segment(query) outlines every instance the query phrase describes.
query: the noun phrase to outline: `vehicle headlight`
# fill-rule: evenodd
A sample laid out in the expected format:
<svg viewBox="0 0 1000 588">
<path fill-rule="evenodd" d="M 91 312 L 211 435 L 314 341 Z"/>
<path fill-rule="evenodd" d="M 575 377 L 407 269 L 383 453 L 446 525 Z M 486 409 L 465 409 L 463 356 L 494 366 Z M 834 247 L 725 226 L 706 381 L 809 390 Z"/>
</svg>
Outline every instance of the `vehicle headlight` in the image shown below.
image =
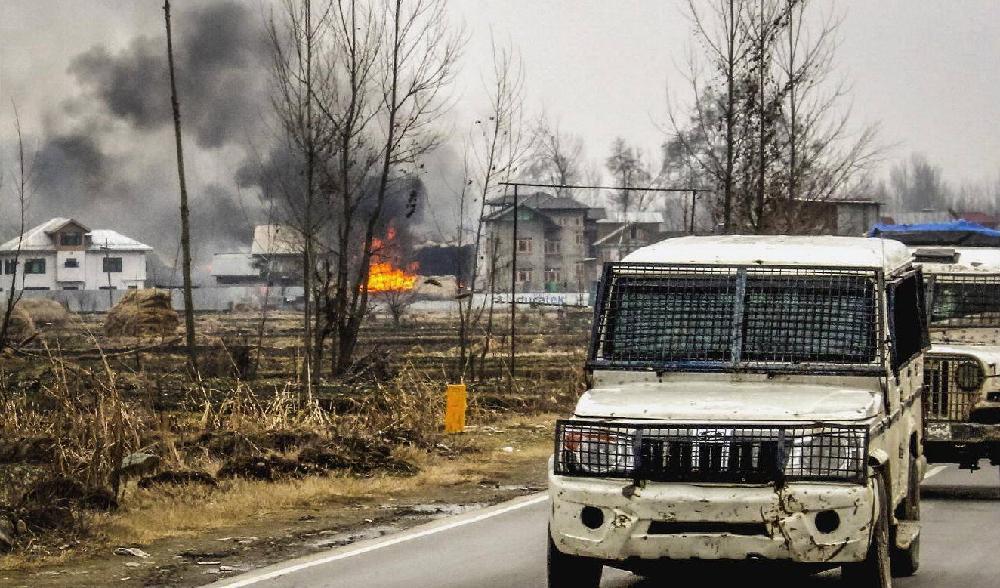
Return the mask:
<svg viewBox="0 0 1000 588">
<path fill-rule="evenodd" d="M 859 431 L 845 429 L 793 438 L 786 457 L 784 471 L 786 478 L 813 479 L 817 478 L 856 479 L 863 478 L 865 471 L 865 452 L 866 436 Z"/>
<path fill-rule="evenodd" d="M 955 369 L 956 385 L 965 392 L 973 392 L 979 390 L 984 380 L 984 374 L 977 360 L 968 360 L 960 362 Z"/>
<path fill-rule="evenodd" d="M 605 474 L 620 474 L 624 476 L 630 476 L 635 466 L 633 435 L 627 432 L 592 426 L 562 428 L 558 455 L 561 465 L 566 473 Z"/>
</svg>

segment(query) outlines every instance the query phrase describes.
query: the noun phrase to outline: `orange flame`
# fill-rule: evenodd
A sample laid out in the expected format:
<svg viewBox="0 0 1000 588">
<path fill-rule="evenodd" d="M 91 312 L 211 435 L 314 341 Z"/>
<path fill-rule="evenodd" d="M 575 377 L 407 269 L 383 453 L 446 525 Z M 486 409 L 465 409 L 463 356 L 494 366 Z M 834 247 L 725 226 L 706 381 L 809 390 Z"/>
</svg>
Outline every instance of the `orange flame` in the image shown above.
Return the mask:
<svg viewBox="0 0 1000 588">
<path fill-rule="evenodd" d="M 413 289 L 417 280 L 417 276 L 402 269 L 395 267 L 389 262 L 371 264 L 369 269 L 368 288 L 369 292 L 383 292 L 408 291 Z M 411 264 L 410 271 L 416 271 L 415 264 Z"/>
<path fill-rule="evenodd" d="M 368 292 L 401 292 L 413 290 L 417 280 L 416 272 L 419 268 L 419 264 L 415 262 L 408 265 L 406 269 L 397 267 L 390 261 L 384 260 L 391 256 L 391 250 L 396 233 L 394 228 L 390 226 L 387 231 L 385 240 L 375 238 L 372 242 L 373 261 L 369 264 Z"/>
</svg>

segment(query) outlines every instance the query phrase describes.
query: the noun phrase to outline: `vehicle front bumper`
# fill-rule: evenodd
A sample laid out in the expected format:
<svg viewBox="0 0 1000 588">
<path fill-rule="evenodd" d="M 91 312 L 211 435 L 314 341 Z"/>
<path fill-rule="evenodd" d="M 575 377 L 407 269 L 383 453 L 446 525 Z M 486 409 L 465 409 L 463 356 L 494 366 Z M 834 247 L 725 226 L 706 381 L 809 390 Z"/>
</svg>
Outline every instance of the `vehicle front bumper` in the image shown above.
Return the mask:
<svg viewBox="0 0 1000 588">
<path fill-rule="evenodd" d="M 985 424 L 965 422 L 952 422 L 928 421 L 925 427 L 925 441 L 930 442 L 982 443 L 1000 443 L 1000 424 Z"/>
<path fill-rule="evenodd" d="M 731 560 L 781 560 L 805 563 L 838 563 L 862 561 L 866 556 L 877 498 L 871 486 L 830 483 L 792 483 L 778 489 L 772 486 L 736 486 L 651 483 L 635 488 L 629 480 L 555 476 L 550 469 L 549 484 L 552 505 L 550 532 L 557 549 L 565 553 L 596 558 L 607 561 L 674 559 Z M 816 528 L 816 514 L 823 511 L 835 511 L 841 522 L 836 529 L 825 534 Z M 604 524 L 592 529 L 584 525 L 581 513 L 585 506 L 600 508 Z"/>
<path fill-rule="evenodd" d="M 1000 465 L 1000 424 L 987 424 L 964 422 L 951 422 L 931 421 L 926 423 L 924 438 L 925 442 L 924 451 L 929 461 L 933 463 L 958 463 L 961 468 L 977 469 L 979 460 L 986 458 L 990 459 L 991 463 Z"/>
</svg>

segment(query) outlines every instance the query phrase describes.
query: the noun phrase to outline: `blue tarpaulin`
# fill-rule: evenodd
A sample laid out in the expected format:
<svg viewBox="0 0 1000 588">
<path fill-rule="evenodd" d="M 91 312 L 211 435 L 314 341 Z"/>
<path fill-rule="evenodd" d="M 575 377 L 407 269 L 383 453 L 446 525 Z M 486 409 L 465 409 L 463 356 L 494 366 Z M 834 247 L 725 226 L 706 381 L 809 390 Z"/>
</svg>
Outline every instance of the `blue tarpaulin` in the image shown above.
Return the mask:
<svg viewBox="0 0 1000 588">
<path fill-rule="evenodd" d="M 962 220 L 955 221 L 917 224 L 875 224 L 868 234 L 869 237 L 882 237 L 899 241 L 911 246 L 920 245 L 932 245 L 982 247 L 1000 247 L 1000 230 L 991 229 L 973 222 Z"/>
</svg>

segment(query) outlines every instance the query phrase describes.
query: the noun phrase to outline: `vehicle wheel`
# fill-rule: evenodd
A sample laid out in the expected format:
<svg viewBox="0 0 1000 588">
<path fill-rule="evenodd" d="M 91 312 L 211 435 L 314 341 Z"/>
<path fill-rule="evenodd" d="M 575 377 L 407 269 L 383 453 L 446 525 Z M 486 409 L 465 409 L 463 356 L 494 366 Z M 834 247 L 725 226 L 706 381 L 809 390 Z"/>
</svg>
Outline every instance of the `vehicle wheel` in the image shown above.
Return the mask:
<svg viewBox="0 0 1000 588">
<path fill-rule="evenodd" d="M 564 554 L 558 550 L 549 533 L 548 542 L 547 571 L 548 588 L 599 588 L 603 565 L 600 561 L 589 558 Z"/>
<path fill-rule="evenodd" d="M 908 577 L 914 575 L 919 567 L 920 543 L 920 536 L 918 535 L 907 549 L 900 549 L 896 547 L 895 536 L 891 544 L 891 565 L 893 577 Z M 907 496 L 900 508 L 899 519 L 906 522 L 920 522 L 920 483 L 917 460 L 915 456 L 910 456 L 910 471 L 908 481 L 908 491 Z"/>
<path fill-rule="evenodd" d="M 888 499 L 884 481 L 881 473 L 875 473 L 874 483 L 878 496 L 879 508 L 874 525 L 866 559 L 860 562 L 842 565 L 842 581 L 844 585 L 853 588 L 891 588 L 892 582 L 890 560 Z"/>
</svg>

